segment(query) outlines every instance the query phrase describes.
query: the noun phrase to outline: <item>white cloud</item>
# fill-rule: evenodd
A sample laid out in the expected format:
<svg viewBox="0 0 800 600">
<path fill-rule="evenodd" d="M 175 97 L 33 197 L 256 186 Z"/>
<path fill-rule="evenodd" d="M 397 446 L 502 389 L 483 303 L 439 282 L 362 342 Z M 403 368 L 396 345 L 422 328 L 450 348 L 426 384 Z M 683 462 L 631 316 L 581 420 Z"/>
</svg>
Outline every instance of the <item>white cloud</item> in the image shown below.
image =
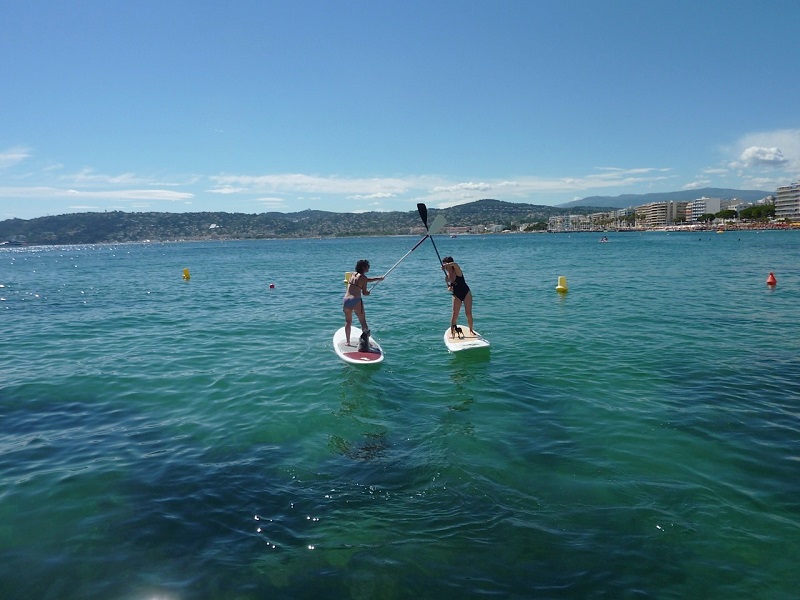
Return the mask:
<svg viewBox="0 0 800 600">
<path fill-rule="evenodd" d="M 147 200 L 154 201 L 158 200 L 167 201 L 174 201 L 185 200 L 193 198 L 195 194 L 188 192 L 179 192 L 167 190 L 132 189 L 130 190 L 78 192 L 81 197 L 88 197 L 110 199 L 139 200 Z"/>
<path fill-rule="evenodd" d="M 396 195 L 405 193 L 416 184 L 413 179 L 393 178 L 348 178 L 333 176 L 328 177 L 291 173 L 259 176 L 239 175 L 225 175 L 211 176 L 210 179 L 217 184 L 211 191 L 218 193 L 230 188 L 235 188 L 244 193 L 284 193 L 307 194 L 335 194 L 348 196 L 361 195 L 369 195 L 379 193 Z"/>
<path fill-rule="evenodd" d="M 114 176 L 96 173 L 93 169 L 86 168 L 77 173 L 66 176 L 62 179 L 68 180 L 76 184 L 84 184 L 97 183 L 121 185 L 136 183 L 143 183 L 147 182 L 131 173 L 125 173 Z"/>
<path fill-rule="evenodd" d="M 287 204 L 283 198 L 275 197 L 265 197 L 256 199 L 256 202 L 264 205 L 267 209 L 274 210 L 281 208 L 286 208 Z"/>
<path fill-rule="evenodd" d="M 223 185 L 212 189 L 206 190 L 210 193 L 223 194 L 232 194 L 246 192 L 249 190 L 243 187 L 235 187 L 227 185 Z"/>
<path fill-rule="evenodd" d="M 50 187 L 0 187 L 0 198 L 40 198 L 44 199 L 63 198 L 83 198 L 129 200 L 156 200 L 175 201 L 193 198 L 195 194 L 188 192 L 180 192 L 168 190 L 152 189 L 102 190 L 91 190 L 91 191 Z"/>
<path fill-rule="evenodd" d="M 761 170 L 768 169 L 785 169 L 796 172 L 800 170 L 800 129 L 785 129 L 773 131 L 750 133 L 743 136 L 732 145 L 723 149 L 728 155 L 733 157 L 728 166 L 739 171 L 740 176 L 747 177 L 746 170 L 751 169 Z"/>
<path fill-rule="evenodd" d="M 49 198 L 62 197 L 66 195 L 69 190 L 58 190 L 55 188 L 40 186 L 34 186 L 30 187 L 0 187 L 0 198 Z"/>
<path fill-rule="evenodd" d="M 589 191 L 598 188 L 625 187 L 663 181 L 671 177 L 668 168 L 633 168 L 629 169 L 609 167 L 597 167 L 598 173 L 592 173 L 582 176 L 553 179 L 535 178 L 519 178 L 517 187 L 518 191 L 524 194 L 535 192 L 544 193 Z"/>
<path fill-rule="evenodd" d="M 771 167 L 783 167 L 788 161 L 784 156 L 780 149 L 776 147 L 767 148 L 767 147 L 752 146 L 745 149 L 742 153 L 740 157 L 741 164 L 746 167 L 764 166 Z"/>
<path fill-rule="evenodd" d="M 754 176 L 750 177 L 744 177 L 742 180 L 742 188 L 749 189 L 771 191 L 777 190 L 777 188 L 787 184 L 787 179 L 784 177 L 759 177 Z"/>
<path fill-rule="evenodd" d="M 184 175 L 171 181 L 166 181 L 136 174 L 132 172 L 125 172 L 115 175 L 104 174 L 87 167 L 75 173 L 63 174 L 57 179 L 52 181 L 78 188 L 92 188 L 96 189 L 102 186 L 128 186 L 177 187 L 195 185 L 202 179 L 196 175 Z M 63 168 L 62 164 L 54 167 L 49 167 L 43 170 L 45 173 Z"/>
<path fill-rule="evenodd" d="M 508 201 L 540 202 L 532 197 L 542 197 L 546 203 L 548 195 L 573 194 L 574 198 L 581 198 L 595 190 L 630 187 L 635 191 L 639 191 L 636 187 L 665 181 L 672 178 L 669 168 L 642 167 L 638 168 L 597 167 L 596 172 L 574 177 L 548 178 L 529 176 L 517 178 L 513 181 L 503 180 L 495 184 L 490 182 L 476 185 L 453 184 L 448 186 L 442 185 L 435 188 L 418 200 L 429 202 L 439 208 L 444 208 L 489 197 L 494 197 Z"/>
<path fill-rule="evenodd" d="M 54 205 L 123 204 L 124 208 L 158 206 L 158 202 L 170 202 L 212 209 L 220 194 L 238 207 L 254 211 L 312 208 L 350 212 L 361 210 L 412 210 L 416 202 L 425 202 L 432 206 L 445 207 L 487 198 L 510 201 L 549 204 L 594 194 L 636 192 L 676 180 L 669 167 L 615 167 L 606 165 L 573 175 L 557 177 L 527 175 L 496 178 L 450 178 L 438 175 L 423 175 L 360 177 L 290 173 L 253 175 L 241 174 L 219 174 L 211 176 L 186 175 L 168 184 L 154 179 L 148 181 L 131 171 L 120 170 L 120 175 L 106 175 L 87 167 L 66 177 L 42 178 L 40 185 L 0 187 L 0 199 L 9 198 L 17 200 L 34 199 L 52 200 Z M 687 185 L 687 189 L 704 186 L 711 177 L 701 175 Z"/>
<path fill-rule="evenodd" d="M 458 183 L 453 185 L 436 187 L 432 190 L 435 192 L 450 192 L 473 191 L 489 191 L 493 189 L 493 185 L 486 183 L 481 183 L 467 182 L 465 183 Z"/>
<path fill-rule="evenodd" d="M 29 149 L 22 147 L 12 147 L 0 153 L 0 168 L 8 168 L 16 165 L 22 162 L 30 156 Z"/>
<path fill-rule="evenodd" d="M 590 179 L 594 180 L 595 178 L 606 179 L 613 181 L 642 179 L 663 178 L 663 176 L 658 174 L 663 173 L 667 173 L 672 170 L 669 168 L 643 167 L 637 168 L 601 167 L 596 168 L 603 173 Z"/>
<path fill-rule="evenodd" d="M 351 196 L 352 199 L 361 200 L 377 200 L 391 198 L 396 197 L 396 194 L 392 193 L 384 192 L 377 192 L 377 193 L 362 195 L 357 195 Z M 377 202 L 372 204 L 378 204 Z"/>
<path fill-rule="evenodd" d="M 712 184 L 711 180 L 698 180 L 688 183 L 683 186 L 683 189 L 688 190 L 692 190 L 699 189 L 704 187 L 708 187 Z"/>
</svg>

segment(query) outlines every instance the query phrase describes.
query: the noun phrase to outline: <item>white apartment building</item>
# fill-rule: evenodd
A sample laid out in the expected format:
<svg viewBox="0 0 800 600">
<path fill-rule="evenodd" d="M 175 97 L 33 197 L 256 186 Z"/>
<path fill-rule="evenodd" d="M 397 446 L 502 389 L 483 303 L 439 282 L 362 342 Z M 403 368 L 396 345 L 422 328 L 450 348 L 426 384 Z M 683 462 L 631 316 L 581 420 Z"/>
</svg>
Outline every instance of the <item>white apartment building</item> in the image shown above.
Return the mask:
<svg viewBox="0 0 800 600">
<path fill-rule="evenodd" d="M 641 206 L 637 212 L 641 212 L 644 215 L 646 227 L 661 227 L 684 221 L 687 213 L 687 202 L 675 201 L 667 201 L 651 203 Z"/>
<path fill-rule="evenodd" d="M 787 219 L 793 221 L 800 221 L 800 182 L 796 182 L 790 185 L 777 187 L 777 196 L 775 200 L 775 219 Z"/>
<path fill-rule="evenodd" d="M 592 222 L 589 216 L 585 215 L 575 215 L 569 214 L 567 215 L 560 215 L 548 217 L 548 231 L 557 232 L 569 232 L 588 231 L 592 229 Z"/>
<path fill-rule="evenodd" d="M 719 198 L 711 198 L 703 197 L 688 203 L 686 210 L 686 217 L 688 222 L 696 222 L 701 215 L 705 214 L 716 214 L 722 210 L 722 200 Z"/>
</svg>

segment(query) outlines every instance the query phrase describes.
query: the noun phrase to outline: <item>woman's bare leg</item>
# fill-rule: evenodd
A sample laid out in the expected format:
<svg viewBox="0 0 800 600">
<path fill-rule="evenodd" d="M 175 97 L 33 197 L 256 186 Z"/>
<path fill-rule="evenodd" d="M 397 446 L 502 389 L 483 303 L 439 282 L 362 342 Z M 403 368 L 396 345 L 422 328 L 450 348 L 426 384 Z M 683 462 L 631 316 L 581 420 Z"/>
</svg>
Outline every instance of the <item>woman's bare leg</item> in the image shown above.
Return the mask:
<svg viewBox="0 0 800 600">
<path fill-rule="evenodd" d="M 462 303 L 461 300 L 454 296 L 453 299 L 453 307 L 451 319 L 451 332 L 452 334 L 452 329 L 457 323 L 458 318 Z"/>
<path fill-rule="evenodd" d="M 359 305 L 359 306 L 355 311 L 361 325 L 362 331 L 367 331 L 368 329 L 363 302 L 363 300 Z"/>
<path fill-rule="evenodd" d="M 464 302 L 464 306 L 470 332 L 474 335 L 473 322 L 472 308 L 473 298 L 470 290 L 465 298 Z"/>
<path fill-rule="evenodd" d="M 345 322 L 345 332 L 346 342 L 349 347 L 350 344 L 350 339 L 352 319 L 352 315 L 353 309 L 344 308 Z"/>
</svg>

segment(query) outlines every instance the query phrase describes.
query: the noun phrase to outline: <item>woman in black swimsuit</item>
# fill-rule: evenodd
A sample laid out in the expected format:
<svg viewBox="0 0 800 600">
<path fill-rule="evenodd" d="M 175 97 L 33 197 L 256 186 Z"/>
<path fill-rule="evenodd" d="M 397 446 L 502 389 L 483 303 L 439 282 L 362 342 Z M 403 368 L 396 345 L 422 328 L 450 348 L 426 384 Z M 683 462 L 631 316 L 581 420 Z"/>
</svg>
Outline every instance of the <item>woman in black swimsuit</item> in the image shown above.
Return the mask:
<svg viewBox="0 0 800 600">
<path fill-rule="evenodd" d="M 466 282 L 461 269 L 451 256 L 445 256 L 442 261 L 442 268 L 445 272 L 448 286 L 453 295 L 453 310 L 451 320 L 451 334 L 453 333 L 456 326 L 462 303 L 464 307 L 470 331 L 474 335 L 472 309 L 472 295 L 469 287 Z"/>
</svg>

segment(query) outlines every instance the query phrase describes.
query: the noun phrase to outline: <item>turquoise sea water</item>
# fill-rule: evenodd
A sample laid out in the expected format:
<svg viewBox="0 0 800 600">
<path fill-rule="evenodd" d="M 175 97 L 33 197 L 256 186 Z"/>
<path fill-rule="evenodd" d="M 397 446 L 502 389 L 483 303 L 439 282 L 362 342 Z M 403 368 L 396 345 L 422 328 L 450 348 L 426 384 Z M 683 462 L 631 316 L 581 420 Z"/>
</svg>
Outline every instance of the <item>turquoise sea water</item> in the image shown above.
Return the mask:
<svg viewBox="0 0 800 600">
<path fill-rule="evenodd" d="M 366 300 L 367 319 L 388 358 L 378 367 L 351 367 L 336 359 L 330 339 L 342 320 L 343 275 L 362 256 L 371 259 L 373 276 L 385 272 L 418 241 L 411 237 L 14 248 L 0 249 L 0 598 L 13 599 L 465 598 L 796 598 L 800 574 L 800 232 L 614 233 L 602 245 L 595 234 L 440 237 L 436 245 L 459 262 L 474 293 L 476 328 L 493 343 L 490 353 L 450 355 L 441 342 L 451 305 L 430 243 L 417 248 Z M 554 290 L 559 275 L 566 275 L 570 290 L 565 296 Z M 774 290 L 765 285 L 769 271 L 778 277 Z"/>
</svg>

